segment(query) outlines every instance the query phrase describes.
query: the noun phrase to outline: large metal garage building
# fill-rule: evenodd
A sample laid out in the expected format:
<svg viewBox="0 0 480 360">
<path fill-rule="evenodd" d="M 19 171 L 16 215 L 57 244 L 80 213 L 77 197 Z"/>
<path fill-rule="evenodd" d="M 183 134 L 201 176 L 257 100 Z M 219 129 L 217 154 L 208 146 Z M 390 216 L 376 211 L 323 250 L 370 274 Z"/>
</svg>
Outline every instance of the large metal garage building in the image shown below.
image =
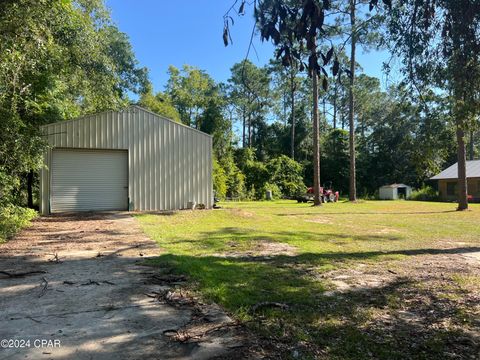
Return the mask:
<svg viewBox="0 0 480 360">
<path fill-rule="evenodd" d="M 45 166 L 41 173 L 40 185 L 42 214 L 73 211 L 129 210 L 136 211 L 172 210 L 186 208 L 188 202 L 195 202 L 210 208 L 213 204 L 212 175 L 212 140 L 211 136 L 163 117 L 137 106 L 132 106 L 122 111 L 112 111 L 47 125 L 42 129 L 51 147 L 44 156 Z"/>
</svg>

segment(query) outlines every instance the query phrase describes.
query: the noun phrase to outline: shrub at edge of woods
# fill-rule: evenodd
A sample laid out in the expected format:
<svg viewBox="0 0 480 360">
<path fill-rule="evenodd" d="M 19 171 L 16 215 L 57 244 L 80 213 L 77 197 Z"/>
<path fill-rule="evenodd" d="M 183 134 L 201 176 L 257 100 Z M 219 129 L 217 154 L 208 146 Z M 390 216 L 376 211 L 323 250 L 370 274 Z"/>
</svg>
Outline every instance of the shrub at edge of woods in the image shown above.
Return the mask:
<svg viewBox="0 0 480 360">
<path fill-rule="evenodd" d="M 416 190 L 412 192 L 408 199 L 410 200 L 417 201 L 439 201 L 439 195 L 437 191 L 430 186 L 425 186 L 420 189 Z"/>
<path fill-rule="evenodd" d="M 27 226 L 30 222 L 33 219 L 37 216 L 37 212 L 35 210 L 17 206 L 10 204 L 0 208 L 0 243 L 4 242 L 15 235 L 18 231 Z"/>
</svg>

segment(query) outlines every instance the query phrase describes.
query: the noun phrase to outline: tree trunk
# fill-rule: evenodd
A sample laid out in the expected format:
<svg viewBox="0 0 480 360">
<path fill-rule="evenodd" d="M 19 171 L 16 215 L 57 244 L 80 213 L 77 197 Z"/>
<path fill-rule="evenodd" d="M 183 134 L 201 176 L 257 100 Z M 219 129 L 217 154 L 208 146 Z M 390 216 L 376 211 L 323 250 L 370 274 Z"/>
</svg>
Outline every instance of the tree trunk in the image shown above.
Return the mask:
<svg viewBox="0 0 480 360">
<path fill-rule="evenodd" d="M 457 147 L 458 165 L 458 211 L 468 210 L 467 180 L 466 173 L 466 155 L 465 136 L 465 132 L 463 129 L 463 122 L 457 119 L 456 124 Z"/>
<path fill-rule="evenodd" d="M 249 116 L 248 121 L 248 147 L 252 147 L 252 131 L 251 116 Z"/>
<path fill-rule="evenodd" d="M 245 148 L 246 146 L 246 122 L 245 111 L 243 114 L 243 125 L 242 142 L 242 147 Z"/>
<path fill-rule="evenodd" d="M 474 143 L 475 133 L 472 129 L 470 132 L 469 153 L 469 160 L 474 160 Z"/>
<path fill-rule="evenodd" d="M 336 124 L 337 122 L 337 84 L 335 81 L 334 90 L 333 107 L 333 128 L 335 131 L 337 124 Z"/>
<path fill-rule="evenodd" d="M 314 181 L 313 185 L 314 191 L 314 206 L 318 206 L 322 204 L 322 201 L 320 195 L 320 160 L 319 137 L 319 124 L 318 101 L 318 76 L 315 71 L 312 76 L 313 80 L 312 83 L 313 109 L 313 149 L 314 153 L 313 159 Z"/>
<path fill-rule="evenodd" d="M 295 158 L 295 105 L 295 79 L 294 75 L 291 74 L 291 157 L 293 161 Z"/>
<path fill-rule="evenodd" d="M 325 93 L 322 100 L 323 114 L 323 118 L 326 119 L 326 104 Z"/>
<path fill-rule="evenodd" d="M 29 170 L 31 171 L 27 174 L 27 204 L 28 208 L 33 209 L 34 205 L 33 204 L 33 185 L 34 175 L 33 170 Z"/>
<path fill-rule="evenodd" d="M 349 201 L 356 201 L 356 179 L 355 146 L 355 135 L 354 112 L 354 95 L 355 73 L 356 38 L 355 29 L 356 22 L 355 15 L 355 0 L 350 0 L 350 16 L 352 36 L 351 37 L 351 45 L 350 68 L 351 76 L 350 80 L 349 103 L 349 139 L 350 161 L 350 168 L 349 197 Z"/>
</svg>

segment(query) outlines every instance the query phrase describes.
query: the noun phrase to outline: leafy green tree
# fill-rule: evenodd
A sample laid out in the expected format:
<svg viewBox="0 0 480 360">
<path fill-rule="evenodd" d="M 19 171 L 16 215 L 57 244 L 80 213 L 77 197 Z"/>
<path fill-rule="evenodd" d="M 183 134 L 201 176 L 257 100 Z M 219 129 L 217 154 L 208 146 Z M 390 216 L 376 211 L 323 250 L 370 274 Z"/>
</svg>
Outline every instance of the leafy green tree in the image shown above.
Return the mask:
<svg viewBox="0 0 480 360">
<path fill-rule="evenodd" d="M 479 158 L 480 142 L 480 132 L 479 134 L 478 129 L 480 126 L 480 121 L 477 121 L 472 128 L 469 133 L 468 154 L 468 155 L 469 160 L 474 160 L 478 158 Z"/>
<path fill-rule="evenodd" d="M 324 151 L 322 152 L 323 176 L 324 184 L 331 183 L 334 189 L 339 191 L 342 193 L 347 193 L 349 189 L 349 135 L 347 131 L 340 129 L 333 129 L 328 131 L 323 140 L 323 147 Z"/>
<path fill-rule="evenodd" d="M 354 111 L 356 115 L 357 122 L 356 131 L 360 137 L 360 146 L 363 141 L 370 126 L 375 122 L 376 118 L 381 117 L 382 105 L 385 101 L 386 94 L 381 91 L 380 82 L 378 78 L 373 77 L 363 74 L 359 74 L 356 79 L 355 84 L 355 98 L 356 98 Z"/>
<path fill-rule="evenodd" d="M 213 189 L 217 198 L 223 199 L 226 197 L 227 193 L 227 180 L 228 180 L 226 172 L 216 159 L 214 157 L 213 162 L 213 167 L 212 171 L 213 179 Z"/>
<path fill-rule="evenodd" d="M 154 95 L 152 87 L 148 86 L 147 90 L 141 94 L 139 101 L 139 105 L 148 109 L 158 114 L 166 117 L 177 122 L 181 122 L 180 115 L 177 110 L 174 106 L 172 100 L 168 94 L 160 92 Z"/>
<path fill-rule="evenodd" d="M 3 179 L 0 192 L 6 196 L 8 186 L 14 185 L 8 196 L 11 202 L 23 205 L 24 193 L 22 184 L 28 181 L 27 189 L 32 190 L 33 172 L 42 166 L 42 155 L 45 145 L 38 127 L 43 124 L 102 110 L 118 108 L 128 103 L 127 92 L 139 92 L 146 84 L 146 70 L 139 67 L 127 38 L 112 24 L 102 1 L 96 0 L 42 0 L 36 1 L 26 0 L 10 1 L 0 1 L 0 117 L 0 171 Z M 27 199 L 31 207 L 33 198 L 30 192 Z"/>
<path fill-rule="evenodd" d="M 412 95 L 411 103 L 415 104 L 415 117 L 418 124 L 415 128 L 414 141 L 412 159 L 415 169 L 415 181 L 413 184 L 417 186 L 423 186 L 425 181 L 456 161 L 455 128 L 452 121 L 449 106 L 449 99 L 432 89 L 424 92 L 421 99 L 416 100 Z"/>
<path fill-rule="evenodd" d="M 171 111 L 170 104 L 175 108 L 183 123 L 213 136 L 213 149 L 218 160 L 225 156 L 229 156 L 232 146 L 232 127 L 231 120 L 227 115 L 226 107 L 227 107 L 225 87 L 221 84 L 216 84 L 210 76 L 204 71 L 189 65 L 184 65 L 181 71 L 171 65 L 169 71 L 170 77 L 167 84 L 165 94 L 157 95 L 157 97 L 161 96 L 165 105 L 168 105 L 168 110 Z"/>
<path fill-rule="evenodd" d="M 256 66 L 247 59 L 234 65 L 231 70 L 231 76 L 228 81 L 230 94 L 229 99 L 235 106 L 237 118 L 242 125 L 242 147 L 254 147 L 262 142 L 259 139 L 255 138 L 256 132 L 264 123 L 264 119 L 269 103 L 269 88 L 270 78 L 267 70 Z"/>
<path fill-rule="evenodd" d="M 282 64 L 287 67 L 297 64 L 302 71 L 306 68 L 309 75 L 312 79 L 312 95 L 313 105 L 312 109 L 313 127 L 313 135 L 314 205 L 321 205 L 320 192 L 320 161 L 319 128 L 318 99 L 319 92 L 318 78 L 323 75 L 322 82 L 323 89 L 327 90 L 328 84 L 327 73 L 325 67 L 332 60 L 333 48 L 324 53 L 318 47 L 326 37 L 326 32 L 324 31 L 325 19 L 331 10 L 331 0 L 321 1 L 309 0 L 301 2 L 277 0 L 265 0 L 254 3 L 254 15 L 261 39 L 267 41 L 271 40 L 277 49 L 276 53 L 277 57 L 282 59 Z M 231 18 L 228 12 L 224 17 L 223 41 L 226 47 L 230 42 L 230 28 Z M 333 72 L 335 77 L 339 70 L 339 64 L 336 59 L 333 63 Z M 369 4 L 373 7 L 378 5 L 378 0 L 371 0 Z M 242 1 L 240 14 L 244 14 L 245 1 Z M 385 0 L 384 3 L 391 7 L 391 2 Z"/>
<path fill-rule="evenodd" d="M 429 96 L 424 96 L 422 102 L 404 86 L 389 87 L 386 93 L 380 92 L 376 95 L 377 101 L 367 108 L 367 117 L 358 150 L 358 181 L 360 193 L 367 194 L 372 194 L 382 185 L 393 183 L 404 183 L 418 187 L 423 186 L 428 179 L 446 166 L 451 164 L 455 152 L 454 145 L 454 132 L 452 127 L 449 123 L 448 106 L 447 100 L 431 91 Z M 364 116 L 360 110 L 359 115 Z"/>
<path fill-rule="evenodd" d="M 216 158 L 221 158 L 227 156 L 231 156 L 232 148 L 232 136 L 231 121 L 225 116 L 224 107 L 225 105 L 224 98 L 220 97 L 211 97 L 208 102 L 200 118 L 200 130 L 213 136 L 213 148 Z"/>
<path fill-rule="evenodd" d="M 301 164 L 285 155 L 280 156 L 270 160 L 266 165 L 266 169 L 269 176 L 268 183 L 276 185 L 280 190 L 283 196 L 291 198 L 305 191 L 305 186 L 303 182 L 303 168 Z"/>
<path fill-rule="evenodd" d="M 219 160 L 219 161 L 226 174 L 227 178 L 226 185 L 227 185 L 227 189 L 226 193 L 227 197 L 236 198 L 245 198 L 246 194 L 245 176 L 240 170 L 237 166 L 234 161 L 233 154 L 228 154 L 230 155 Z"/>
<path fill-rule="evenodd" d="M 416 89 L 422 89 L 425 84 L 436 87 L 449 96 L 451 113 L 456 130 L 459 190 L 458 195 L 458 210 L 468 210 L 466 170 L 466 132 L 477 120 L 480 110 L 479 90 L 480 84 L 480 39 L 478 35 L 480 30 L 480 3 L 475 0 L 442 0 L 438 1 L 425 1 L 397 2 L 390 18 L 389 32 L 393 44 L 392 51 L 403 56 L 406 75 Z"/>
<path fill-rule="evenodd" d="M 205 111 L 209 100 L 212 96 L 219 96 L 218 90 L 215 85 L 213 79 L 204 71 L 189 65 L 184 65 L 181 70 L 171 65 L 168 70 L 169 76 L 166 88 L 166 92 L 170 97 L 181 118 L 182 122 L 199 130 L 201 126 L 200 122 L 202 113 Z"/>
<path fill-rule="evenodd" d="M 263 194 L 258 191 L 263 188 L 265 183 L 269 180 L 269 174 L 265 164 L 257 160 L 255 153 L 255 149 L 251 148 L 242 148 L 236 150 L 236 161 L 240 170 L 245 176 L 245 184 L 247 192 L 253 197 L 261 198 Z"/>
<path fill-rule="evenodd" d="M 300 75 L 301 73 L 297 67 L 293 66 L 286 68 L 285 68 L 278 59 L 270 61 L 269 71 L 272 75 L 273 79 L 275 100 L 277 100 L 274 108 L 277 118 L 283 118 L 285 125 L 289 119 L 290 127 L 290 157 L 295 160 L 296 126 L 296 122 L 297 116 L 296 106 L 300 96 L 300 98 L 306 95 L 303 91 L 302 84 L 304 84 L 302 77 Z"/>
<path fill-rule="evenodd" d="M 355 135 L 356 131 L 355 122 L 355 82 L 357 69 L 356 54 L 358 45 L 361 45 L 365 51 L 372 46 L 379 44 L 380 40 L 378 29 L 382 22 L 382 17 L 378 14 L 373 15 L 369 12 L 374 8 L 369 0 L 348 0 L 348 2 L 342 1 L 334 2 L 333 7 L 338 10 L 338 14 L 335 20 L 335 29 L 331 32 L 341 34 L 342 39 L 346 38 L 344 43 L 350 43 L 349 64 L 348 75 L 349 79 L 348 98 L 349 147 L 350 167 L 349 174 L 349 201 L 356 201 L 357 195 L 356 164 Z"/>
</svg>

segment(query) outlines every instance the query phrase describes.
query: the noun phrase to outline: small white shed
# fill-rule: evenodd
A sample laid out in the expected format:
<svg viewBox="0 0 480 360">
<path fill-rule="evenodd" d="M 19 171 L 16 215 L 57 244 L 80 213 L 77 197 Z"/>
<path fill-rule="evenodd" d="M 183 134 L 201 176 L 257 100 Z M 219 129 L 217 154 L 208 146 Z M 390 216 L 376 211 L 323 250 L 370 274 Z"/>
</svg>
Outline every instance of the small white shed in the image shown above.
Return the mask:
<svg viewBox="0 0 480 360">
<path fill-rule="evenodd" d="M 411 195 L 412 189 L 410 186 L 403 184 L 392 184 L 390 185 L 385 185 L 379 188 L 379 198 L 382 200 L 388 200 L 407 199 Z"/>
</svg>

